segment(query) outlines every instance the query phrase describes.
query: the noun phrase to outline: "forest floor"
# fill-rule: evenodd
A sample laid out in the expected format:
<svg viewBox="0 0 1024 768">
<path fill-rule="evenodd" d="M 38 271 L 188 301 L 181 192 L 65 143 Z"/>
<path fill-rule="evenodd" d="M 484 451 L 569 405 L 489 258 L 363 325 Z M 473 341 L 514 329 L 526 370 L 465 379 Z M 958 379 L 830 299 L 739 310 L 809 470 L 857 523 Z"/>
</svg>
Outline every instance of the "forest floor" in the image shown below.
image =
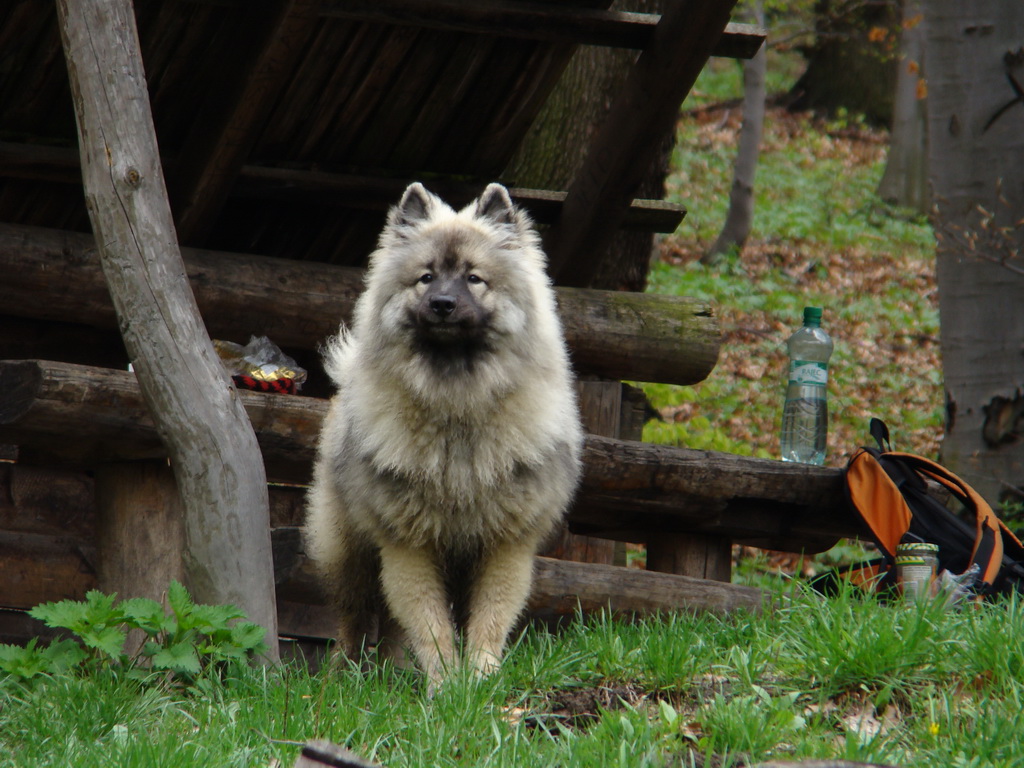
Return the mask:
<svg viewBox="0 0 1024 768">
<path fill-rule="evenodd" d="M 898 448 L 937 458 L 942 438 L 943 400 L 932 233 L 925 217 L 884 203 L 875 192 L 884 167 L 888 136 L 885 131 L 842 121 L 828 121 L 778 108 L 769 111 L 756 184 L 756 209 L 753 233 L 742 251 L 712 268 L 699 263 L 724 220 L 740 118 L 739 110 L 704 109 L 683 119 L 668 196 L 686 203 L 690 213 L 676 234 L 661 239 L 649 291 L 698 296 L 716 302 L 724 337 L 718 364 L 706 381 L 687 389 L 650 385 L 645 388 L 665 422 L 650 424 L 644 439 L 776 458 L 786 364 L 785 340 L 800 324 L 804 305 L 824 307 L 823 324 L 837 345 L 830 366 L 830 425 L 828 465 L 842 467 L 853 450 L 870 440 L 866 426 L 873 415 L 886 420 Z"/>
</svg>

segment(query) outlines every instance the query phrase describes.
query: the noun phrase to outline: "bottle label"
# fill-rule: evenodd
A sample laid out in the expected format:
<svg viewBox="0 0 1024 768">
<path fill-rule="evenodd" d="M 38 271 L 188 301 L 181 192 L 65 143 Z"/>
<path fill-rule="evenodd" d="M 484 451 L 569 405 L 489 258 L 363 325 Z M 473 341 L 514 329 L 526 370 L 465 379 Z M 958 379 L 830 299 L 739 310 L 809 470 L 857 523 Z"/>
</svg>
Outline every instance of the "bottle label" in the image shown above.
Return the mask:
<svg viewBox="0 0 1024 768">
<path fill-rule="evenodd" d="M 828 367 L 826 363 L 794 360 L 790 362 L 789 377 L 789 383 L 799 385 L 809 385 L 825 387 L 827 383 L 828 375 Z"/>
</svg>

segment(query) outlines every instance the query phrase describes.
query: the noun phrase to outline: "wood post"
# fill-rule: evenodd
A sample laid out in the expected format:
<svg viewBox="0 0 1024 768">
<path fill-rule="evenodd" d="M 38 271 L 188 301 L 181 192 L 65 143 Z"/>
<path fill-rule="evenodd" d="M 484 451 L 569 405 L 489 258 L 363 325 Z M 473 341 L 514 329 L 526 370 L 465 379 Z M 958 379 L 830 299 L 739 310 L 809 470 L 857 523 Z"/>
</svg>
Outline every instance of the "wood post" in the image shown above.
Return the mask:
<svg viewBox="0 0 1024 768">
<path fill-rule="evenodd" d="M 181 502 L 172 472 L 166 460 L 101 465 L 95 472 L 97 517 L 98 588 L 105 593 L 117 593 L 120 598 L 143 597 L 161 601 L 172 579 L 183 583 L 185 578 L 183 563 L 184 533 Z"/>
<path fill-rule="evenodd" d="M 143 397 L 170 455 L 184 507 L 186 585 L 198 602 L 237 605 L 251 620 L 267 628 L 268 659 L 278 659 L 277 625 L 266 477 L 256 438 L 243 406 L 210 342 L 188 283 L 171 216 L 155 134 L 131 0 L 57 0 L 57 13 L 77 122 L 86 202 L 104 273 L 127 350 L 133 362 Z"/>
<path fill-rule="evenodd" d="M 97 550 L 97 588 L 107 594 L 116 594 L 119 599 L 142 597 L 166 604 L 165 598 L 171 579 L 184 583 L 184 535 L 182 505 L 173 474 L 166 460 L 101 465 L 95 472 L 95 485 L 97 516 L 96 540 Z M 147 639 L 141 630 L 132 630 L 127 637 L 126 652 L 132 655 L 140 649 Z"/>
<path fill-rule="evenodd" d="M 730 538 L 711 535 L 670 533 L 663 533 L 649 538 L 647 542 L 647 569 L 649 570 L 723 582 L 729 582 L 731 578 L 731 559 L 732 543 Z"/>
<path fill-rule="evenodd" d="M 588 433 L 618 438 L 621 419 L 621 383 L 617 381 L 591 380 L 582 380 L 578 382 L 579 404 L 584 430 Z M 580 562 L 612 564 L 616 562 L 616 550 L 620 552 L 620 564 L 625 565 L 624 548 L 610 540 L 570 533 L 565 525 L 558 538 L 546 548 L 545 554 L 555 558 Z"/>
</svg>

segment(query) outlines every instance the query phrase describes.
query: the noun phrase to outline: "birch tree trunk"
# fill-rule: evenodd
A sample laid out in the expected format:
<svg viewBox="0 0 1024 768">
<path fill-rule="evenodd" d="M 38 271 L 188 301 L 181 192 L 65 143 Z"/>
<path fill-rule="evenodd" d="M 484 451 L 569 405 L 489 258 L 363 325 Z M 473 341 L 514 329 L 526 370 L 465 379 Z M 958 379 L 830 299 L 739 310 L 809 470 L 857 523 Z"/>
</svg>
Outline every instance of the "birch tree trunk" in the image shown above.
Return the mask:
<svg viewBox="0 0 1024 768">
<path fill-rule="evenodd" d="M 1024 212 L 1024 103 L 1019 92 L 1024 80 L 1024 53 L 1021 32 L 1024 27 L 1024 4 L 1017 0 L 928 0 L 924 3 L 929 92 L 929 162 L 935 202 L 943 368 L 948 407 L 942 460 L 992 502 L 1024 486 L 1024 421 L 1021 390 L 1024 385 L 1024 275 L 1020 258 Z"/>
<path fill-rule="evenodd" d="M 928 147 L 924 62 L 925 30 L 922 20 L 922 0 L 904 0 L 901 39 L 901 51 L 893 111 L 893 122 L 886 168 L 879 186 L 879 195 L 887 201 L 925 213 L 930 209 L 927 157 Z"/>
<path fill-rule="evenodd" d="M 734 169 L 734 177 L 726 220 L 717 239 L 701 260 L 705 264 L 712 265 L 720 262 L 723 255 L 734 249 L 741 250 L 751 232 L 754 213 L 754 182 L 760 149 L 766 105 L 766 44 L 762 46 L 754 57 L 743 64 L 743 79 L 744 85 L 743 114 Z M 763 3 L 759 0 L 755 4 L 754 13 L 758 27 L 764 27 Z"/>
<path fill-rule="evenodd" d="M 271 659 L 277 659 L 277 623 L 270 536 L 268 492 L 260 451 L 246 413 L 207 336 L 186 276 L 166 195 L 131 0 L 57 0 L 57 10 L 78 126 L 86 201 L 103 268 L 123 336 L 145 400 L 170 455 L 184 510 L 185 578 L 195 599 L 205 603 L 233 603 L 266 629 Z"/>
</svg>

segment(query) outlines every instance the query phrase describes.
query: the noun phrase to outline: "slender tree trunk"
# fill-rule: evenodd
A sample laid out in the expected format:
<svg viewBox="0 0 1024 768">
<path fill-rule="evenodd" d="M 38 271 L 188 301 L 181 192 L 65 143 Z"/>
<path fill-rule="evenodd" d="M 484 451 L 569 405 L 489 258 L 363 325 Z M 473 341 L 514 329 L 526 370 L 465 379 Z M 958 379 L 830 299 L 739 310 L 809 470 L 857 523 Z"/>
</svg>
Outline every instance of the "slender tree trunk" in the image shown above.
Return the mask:
<svg viewBox="0 0 1024 768">
<path fill-rule="evenodd" d="M 124 339 L 145 400 L 170 455 L 184 510 L 185 576 L 194 597 L 203 603 L 234 603 L 266 630 L 271 659 L 277 659 L 277 623 L 270 537 L 268 491 L 259 447 L 244 409 L 207 336 L 185 273 L 168 202 L 154 129 L 131 0 L 58 0 L 57 7 L 78 127 L 86 201 L 102 265 Z"/>
<path fill-rule="evenodd" d="M 895 94 L 893 122 L 886 168 L 879 187 L 879 195 L 887 201 L 925 213 L 930 209 L 930 195 L 927 160 L 927 110 L 924 65 L 925 32 L 921 0 L 904 0 L 900 61 Z"/>
<path fill-rule="evenodd" d="M 734 170 L 734 177 L 726 220 L 717 239 L 701 260 L 705 264 L 712 265 L 721 261 L 723 255 L 733 250 L 741 250 L 751 233 L 754 210 L 754 183 L 764 123 L 766 95 L 766 46 L 763 45 L 756 55 L 743 65 L 744 98 L 743 103 L 743 115 Z M 754 13 L 758 27 L 764 27 L 763 3 L 759 0 L 755 4 Z"/>
<path fill-rule="evenodd" d="M 948 409 L 942 460 L 992 502 L 1024 484 L 1024 419 L 1021 414 L 1024 379 L 1024 275 L 1020 258 L 1024 212 L 1024 104 L 1017 93 L 1024 80 L 1024 53 L 1021 48 L 1024 25 L 1024 4 L 1016 0 L 925 0 L 926 54 L 929 76 L 929 163 L 936 205 L 937 262 L 943 366 Z"/>
</svg>

